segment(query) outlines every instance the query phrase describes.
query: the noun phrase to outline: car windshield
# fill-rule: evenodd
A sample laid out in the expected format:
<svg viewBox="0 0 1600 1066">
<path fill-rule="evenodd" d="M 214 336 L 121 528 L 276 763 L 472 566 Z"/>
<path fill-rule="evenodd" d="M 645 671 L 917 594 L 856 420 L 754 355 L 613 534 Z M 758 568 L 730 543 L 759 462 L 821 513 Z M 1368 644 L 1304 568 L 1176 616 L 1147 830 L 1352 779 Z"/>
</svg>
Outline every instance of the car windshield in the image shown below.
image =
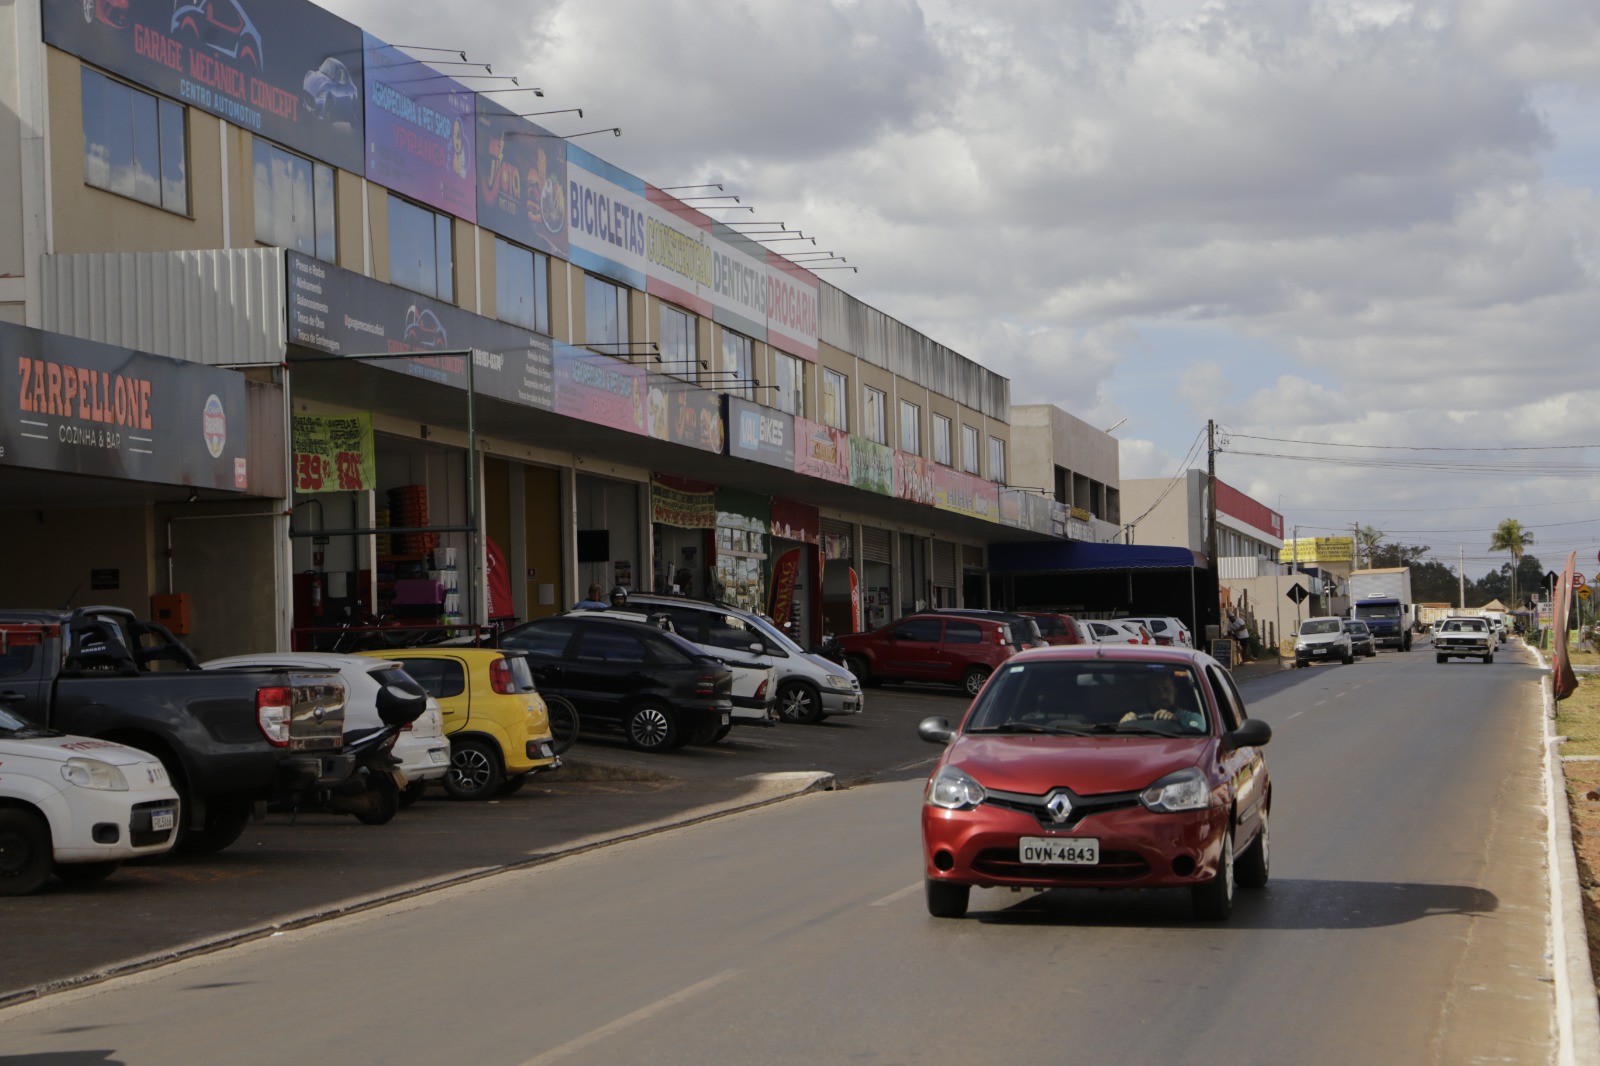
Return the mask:
<svg viewBox="0 0 1600 1066">
<path fill-rule="evenodd" d="M 1356 610 L 1357 616 L 1364 619 L 1368 618 L 1381 619 L 1394 619 L 1400 617 L 1400 608 L 1398 604 L 1383 604 L 1381 605 L 1357 605 Z"/>
<path fill-rule="evenodd" d="M 1362 622 L 1352 622 L 1346 624 L 1353 635 L 1364 636 L 1368 634 L 1367 626 Z"/>
<path fill-rule="evenodd" d="M 1479 620 L 1473 619 L 1471 620 L 1451 620 L 1444 623 L 1443 632 L 1482 632 L 1486 626 Z"/>
<path fill-rule="evenodd" d="M 1168 736 L 1201 735 L 1209 732 L 1202 696 L 1193 669 L 1182 663 L 1087 659 L 1009 664 L 1001 669 L 979 697 L 963 731 L 967 733 L 1045 733 L 1083 736 L 1141 734 Z"/>
<path fill-rule="evenodd" d="M 1338 619 L 1329 619 L 1325 620 L 1309 620 L 1303 624 L 1301 631 L 1302 635 L 1313 635 L 1336 634 L 1340 632 L 1341 624 Z"/>
</svg>

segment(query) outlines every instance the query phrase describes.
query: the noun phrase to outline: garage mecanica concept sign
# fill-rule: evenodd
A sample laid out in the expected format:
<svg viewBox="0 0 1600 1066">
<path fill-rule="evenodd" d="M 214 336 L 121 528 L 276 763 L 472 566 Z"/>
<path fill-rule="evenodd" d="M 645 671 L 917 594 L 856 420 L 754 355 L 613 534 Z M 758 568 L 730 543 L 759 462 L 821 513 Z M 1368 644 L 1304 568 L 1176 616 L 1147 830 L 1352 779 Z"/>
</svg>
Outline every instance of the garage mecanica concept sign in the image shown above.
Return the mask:
<svg viewBox="0 0 1600 1066">
<path fill-rule="evenodd" d="M 246 387 L 242 374 L 9 324 L 0 323 L 0 465 L 240 492 L 248 489 Z"/>
</svg>

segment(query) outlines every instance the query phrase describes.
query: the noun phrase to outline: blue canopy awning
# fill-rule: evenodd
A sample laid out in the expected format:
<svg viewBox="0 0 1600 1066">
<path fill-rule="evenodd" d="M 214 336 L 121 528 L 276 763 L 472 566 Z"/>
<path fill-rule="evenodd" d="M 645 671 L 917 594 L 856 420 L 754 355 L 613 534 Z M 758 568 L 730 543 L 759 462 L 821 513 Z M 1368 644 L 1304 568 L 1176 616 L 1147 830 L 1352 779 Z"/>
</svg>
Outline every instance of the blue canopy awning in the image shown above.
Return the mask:
<svg viewBox="0 0 1600 1066">
<path fill-rule="evenodd" d="M 990 544 L 989 549 L 989 569 L 991 573 L 1032 573 L 1102 571 L 1137 569 L 1189 569 L 1205 567 L 1205 555 L 1184 548 L 1167 546 L 1068 541 L 1064 542 L 1023 542 Z"/>
</svg>

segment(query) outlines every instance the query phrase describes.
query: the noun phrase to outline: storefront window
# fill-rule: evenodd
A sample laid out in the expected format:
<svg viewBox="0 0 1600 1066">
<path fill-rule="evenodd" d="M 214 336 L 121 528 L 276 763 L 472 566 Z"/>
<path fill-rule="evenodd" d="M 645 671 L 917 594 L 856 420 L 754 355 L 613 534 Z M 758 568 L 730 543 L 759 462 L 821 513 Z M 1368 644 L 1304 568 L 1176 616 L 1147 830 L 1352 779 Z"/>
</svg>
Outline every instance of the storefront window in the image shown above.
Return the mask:
<svg viewBox="0 0 1600 1066">
<path fill-rule="evenodd" d="M 864 432 L 868 439 L 883 444 L 887 444 L 886 421 L 886 395 L 883 391 L 867 386 L 864 395 L 864 410 L 863 414 Z"/>
<path fill-rule="evenodd" d="M 803 417 L 805 413 L 805 374 L 806 364 L 801 360 L 782 352 L 774 352 L 775 383 L 778 387 L 770 405 L 793 415 Z"/>
<path fill-rule="evenodd" d="M 388 198 L 390 251 L 390 280 L 393 284 L 444 300 L 454 301 L 452 227 L 450 218 L 391 194 Z"/>
<path fill-rule="evenodd" d="M 932 421 L 932 433 L 933 457 L 934 461 L 947 466 L 951 465 L 951 419 L 934 413 Z"/>
<path fill-rule="evenodd" d="M 81 73 L 83 125 L 85 139 L 84 180 L 90 185 L 179 214 L 188 213 L 186 162 L 187 155 L 185 109 L 84 67 Z"/>
<path fill-rule="evenodd" d="M 715 597 L 730 604 L 750 610 L 766 611 L 765 574 L 767 521 L 756 517 L 719 510 L 717 517 L 716 542 L 716 561 L 713 592 Z"/>
<path fill-rule="evenodd" d="M 625 355 L 630 334 L 628 289 L 593 275 L 585 275 L 585 344 L 611 355 Z"/>
<path fill-rule="evenodd" d="M 336 259 L 336 242 L 334 177 L 332 168 L 291 153 L 263 140 L 255 139 L 253 146 L 253 180 L 256 241 L 287 248 L 331 262 Z"/>
<path fill-rule="evenodd" d="M 722 354 L 720 370 L 724 372 L 718 383 L 720 390 L 747 399 L 753 399 L 753 343 L 751 339 L 724 329 L 722 336 Z"/>
<path fill-rule="evenodd" d="M 848 432 L 847 413 L 847 379 L 845 375 L 834 370 L 824 369 L 821 402 L 821 421 L 830 427 Z"/>
<path fill-rule="evenodd" d="M 502 321 L 519 325 L 546 336 L 550 335 L 549 256 L 496 238 L 496 263 L 497 317 Z"/>
<path fill-rule="evenodd" d="M 697 317 L 676 307 L 663 303 L 660 307 L 660 318 L 659 357 L 668 373 L 688 377 L 696 368 L 697 356 Z"/>
</svg>

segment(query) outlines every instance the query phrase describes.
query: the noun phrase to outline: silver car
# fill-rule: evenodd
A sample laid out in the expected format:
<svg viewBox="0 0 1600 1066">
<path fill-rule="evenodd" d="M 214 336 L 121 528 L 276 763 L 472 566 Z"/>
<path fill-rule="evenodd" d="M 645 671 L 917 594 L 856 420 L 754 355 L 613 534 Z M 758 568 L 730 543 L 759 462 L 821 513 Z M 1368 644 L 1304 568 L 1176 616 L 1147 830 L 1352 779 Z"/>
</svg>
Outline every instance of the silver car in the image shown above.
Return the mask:
<svg viewBox="0 0 1600 1066">
<path fill-rule="evenodd" d="M 1347 665 L 1354 662 L 1354 651 L 1350 634 L 1343 619 L 1331 616 L 1308 618 L 1302 623 L 1295 639 L 1295 667 L 1306 667 L 1317 661 L 1328 661 L 1337 659 Z"/>
<path fill-rule="evenodd" d="M 864 694 L 857 679 L 843 666 L 807 652 L 769 619 L 754 612 L 722 604 L 678 597 L 631 593 L 628 605 L 633 608 L 667 612 L 670 616 L 679 611 L 736 616 L 757 633 L 776 672 L 777 713 L 785 722 L 814 723 L 827 716 L 858 714 L 864 711 Z"/>
</svg>

